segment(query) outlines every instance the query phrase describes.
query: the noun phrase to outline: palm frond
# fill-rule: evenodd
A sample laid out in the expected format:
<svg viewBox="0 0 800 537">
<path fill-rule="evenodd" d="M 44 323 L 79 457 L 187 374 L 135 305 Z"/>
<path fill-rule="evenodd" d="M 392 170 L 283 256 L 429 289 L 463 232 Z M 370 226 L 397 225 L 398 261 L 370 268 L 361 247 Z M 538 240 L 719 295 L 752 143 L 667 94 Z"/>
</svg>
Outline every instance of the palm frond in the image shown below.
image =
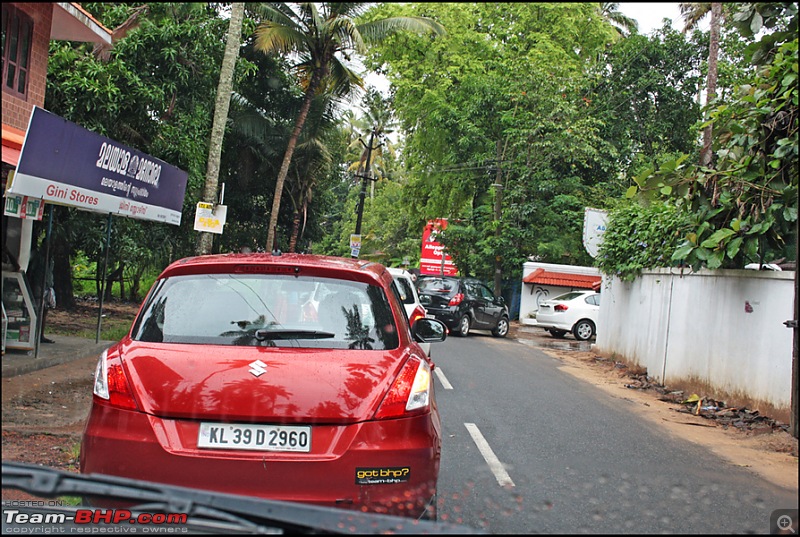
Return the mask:
<svg viewBox="0 0 800 537">
<path fill-rule="evenodd" d="M 344 17 L 354 19 L 366 13 L 374 4 L 367 2 L 359 2 L 355 3 L 343 2 L 333 2 L 326 4 L 328 5 L 332 16 L 337 17 Z"/>
<path fill-rule="evenodd" d="M 289 27 L 299 27 L 297 14 L 291 8 L 287 3 L 280 2 L 278 3 L 248 3 L 247 6 L 261 21 L 270 21 L 277 24 Z"/>
<path fill-rule="evenodd" d="M 335 98 L 344 98 L 352 94 L 355 87 L 364 88 L 364 81 L 357 73 L 346 66 L 336 58 L 332 58 L 328 80 L 326 82 L 329 93 Z"/>
<path fill-rule="evenodd" d="M 357 25 L 358 30 L 364 40 L 367 44 L 378 42 L 390 35 L 403 31 L 408 31 L 420 34 L 425 34 L 432 33 L 436 35 L 444 35 L 446 32 L 443 26 L 439 23 L 431 19 L 423 17 L 392 17 Z"/>
<path fill-rule="evenodd" d="M 323 25 L 325 17 L 319 13 L 316 3 L 300 3 L 299 7 L 301 14 L 300 20 L 305 27 L 306 33 L 312 34 Z"/>
<path fill-rule="evenodd" d="M 343 51 L 349 50 L 353 50 L 360 54 L 364 54 L 368 51 L 362 36 L 352 19 L 344 18 L 337 18 L 329 21 L 327 28 L 331 35 L 335 37 L 339 45 L 339 49 Z"/>
<path fill-rule="evenodd" d="M 619 11 L 619 3 L 613 2 L 602 2 L 600 5 L 600 11 L 602 16 L 622 35 L 624 35 L 638 32 L 638 22 L 632 18 Z"/>
<path fill-rule="evenodd" d="M 702 20 L 711 10 L 711 3 L 679 3 L 679 10 L 684 23 L 684 33 L 696 27 L 701 19 Z"/>
<path fill-rule="evenodd" d="M 270 53 L 268 52 L 287 53 L 303 49 L 303 45 L 307 39 L 306 34 L 296 27 L 283 26 L 271 21 L 267 21 L 260 24 L 255 32 L 255 49 L 261 52 Z"/>
</svg>

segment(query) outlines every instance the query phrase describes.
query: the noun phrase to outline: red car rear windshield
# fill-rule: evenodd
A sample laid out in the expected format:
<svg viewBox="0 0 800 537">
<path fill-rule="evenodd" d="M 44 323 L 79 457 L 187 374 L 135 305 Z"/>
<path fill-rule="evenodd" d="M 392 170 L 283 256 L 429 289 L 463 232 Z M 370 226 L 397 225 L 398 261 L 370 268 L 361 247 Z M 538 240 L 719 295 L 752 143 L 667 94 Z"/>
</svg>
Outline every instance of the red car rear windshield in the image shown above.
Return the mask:
<svg viewBox="0 0 800 537">
<path fill-rule="evenodd" d="M 380 350 L 398 348 L 399 342 L 395 322 L 383 288 L 353 281 L 272 274 L 205 274 L 186 276 L 176 276 L 157 281 L 134 325 L 133 339 L 146 342 L 220 345 Z"/>
</svg>

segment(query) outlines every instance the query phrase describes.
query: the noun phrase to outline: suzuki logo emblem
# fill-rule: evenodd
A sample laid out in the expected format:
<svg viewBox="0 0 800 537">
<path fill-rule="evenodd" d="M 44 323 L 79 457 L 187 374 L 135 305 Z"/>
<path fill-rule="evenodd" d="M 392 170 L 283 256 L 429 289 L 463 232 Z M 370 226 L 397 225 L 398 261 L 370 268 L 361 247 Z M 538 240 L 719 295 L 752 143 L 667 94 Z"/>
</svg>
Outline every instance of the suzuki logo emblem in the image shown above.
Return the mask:
<svg viewBox="0 0 800 537">
<path fill-rule="evenodd" d="M 259 360 L 257 360 L 249 364 L 251 367 L 248 371 L 256 377 L 258 377 L 266 372 L 266 364 Z"/>
</svg>

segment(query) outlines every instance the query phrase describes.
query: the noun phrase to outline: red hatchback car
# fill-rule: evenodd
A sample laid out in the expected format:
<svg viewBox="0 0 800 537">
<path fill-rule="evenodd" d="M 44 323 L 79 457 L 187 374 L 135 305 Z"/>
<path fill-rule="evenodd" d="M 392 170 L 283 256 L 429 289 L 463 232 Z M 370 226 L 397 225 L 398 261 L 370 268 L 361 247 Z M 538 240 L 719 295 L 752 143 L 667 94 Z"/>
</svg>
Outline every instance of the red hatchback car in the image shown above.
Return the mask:
<svg viewBox="0 0 800 537">
<path fill-rule="evenodd" d="M 440 321 L 422 317 L 410 327 L 391 274 L 380 264 L 342 258 L 293 254 L 231 254 L 186 258 L 173 263 L 161 273 L 143 303 L 128 336 L 102 354 L 96 369 L 93 401 L 81 443 L 80 470 L 245 495 L 415 517 L 435 517 L 435 498 L 441 451 L 441 429 L 431 372 L 434 365 L 418 343 L 443 341 L 447 330 Z"/>
</svg>

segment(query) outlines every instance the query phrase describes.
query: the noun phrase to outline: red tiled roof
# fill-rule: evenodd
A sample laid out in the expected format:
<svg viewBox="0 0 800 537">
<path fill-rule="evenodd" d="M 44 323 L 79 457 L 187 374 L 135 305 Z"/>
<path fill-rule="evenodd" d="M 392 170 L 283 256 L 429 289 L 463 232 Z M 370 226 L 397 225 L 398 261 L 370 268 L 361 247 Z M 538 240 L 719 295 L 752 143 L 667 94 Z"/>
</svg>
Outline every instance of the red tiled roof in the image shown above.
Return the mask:
<svg viewBox="0 0 800 537">
<path fill-rule="evenodd" d="M 523 278 L 523 283 L 530 283 L 587 289 L 594 289 L 595 285 L 599 286 L 602 278 L 598 275 L 572 274 L 548 271 L 542 268 L 538 268 Z"/>
</svg>

